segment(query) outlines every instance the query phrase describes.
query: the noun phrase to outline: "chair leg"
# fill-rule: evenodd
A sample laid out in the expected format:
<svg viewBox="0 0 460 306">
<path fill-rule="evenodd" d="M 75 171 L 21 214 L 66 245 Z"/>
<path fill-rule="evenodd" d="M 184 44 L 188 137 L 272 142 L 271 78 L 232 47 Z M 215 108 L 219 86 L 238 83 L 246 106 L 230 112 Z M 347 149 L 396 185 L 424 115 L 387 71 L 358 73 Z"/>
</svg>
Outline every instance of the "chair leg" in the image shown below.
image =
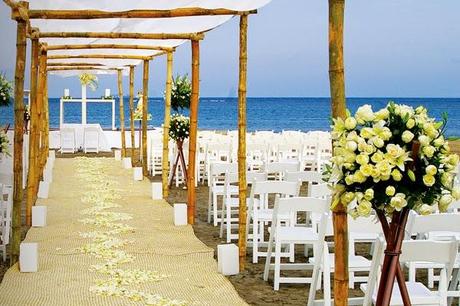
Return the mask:
<svg viewBox="0 0 460 306">
<path fill-rule="evenodd" d="M 349 287 L 350 289 L 354 289 L 355 280 L 354 279 L 354 272 L 351 272 L 350 270 L 349 275 Z"/>
<path fill-rule="evenodd" d="M 409 263 L 409 281 L 411 282 L 415 282 L 416 278 L 416 269 L 414 264 L 413 263 Z"/>
<path fill-rule="evenodd" d="M 208 198 L 208 223 L 212 222 L 211 221 L 212 209 L 212 193 L 210 190 Z M 212 188 L 211 186 L 208 188 Z"/>
<path fill-rule="evenodd" d="M 279 290 L 280 277 L 281 253 L 281 242 L 279 241 L 275 241 L 275 259 L 274 278 L 274 290 L 277 291 Z"/>
<path fill-rule="evenodd" d="M 258 229 L 259 225 L 257 219 L 253 219 L 253 258 L 253 263 L 258 263 L 258 238 L 259 240 Z"/>
<path fill-rule="evenodd" d="M 212 200 L 213 214 L 213 225 L 216 226 L 218 225 L 218 217 L 217 219 L 218 214 L 217 213 L 218 207 L 217 203 L 218 199 L 217 195 L 214 192 Z"/>
<path fill-rule="evenodd" d="M 231 233 L 232 220 L 231 222 L 232 218 L 231 207 L 228 205 L 226 208 L 226 227 L 227 231 L 226 233 L 227 239 L 227 243 L 230 243 L 231 241 L 231 237 L 232 231 Z M 223 209 L 222 211 L 222 217 L 224 214 Z"/>
<path fill-rule="evenodd" d="M 224 221 L 227 225 L 228 221 L 227 215 L 224 215 L 224 211 L 226 204 L 225 206 L 225 201 L 224 199 L 222 206 L 221 215 L 222 217 L 220 226 L 219 237 L 222 238 L 223 238 L 223 233 Z M 228 238 L 228 235 L 227 236 Z"/>
<path fill-rule="evenodd" d="M 428 269 L 428 286 L 430 289 L 434 288 L 434 269 L 430 269 L 432 268 Z"/>
<path fill-rule="evenodd" d="M 331 304 L 331 281 L 330 283 L 331 275 L 330 264 L 328 258 L 329 260 L 328 252 L 324 251 L 323 254 L 325 254 L 323 262 L 323 268 L 324 276 L 323 274 L 324 292 L 324 305 L 326 306 L 330 306 Z M 325 248 L 327 248 L 327 244 L 325 244 Z"/>
</svg>

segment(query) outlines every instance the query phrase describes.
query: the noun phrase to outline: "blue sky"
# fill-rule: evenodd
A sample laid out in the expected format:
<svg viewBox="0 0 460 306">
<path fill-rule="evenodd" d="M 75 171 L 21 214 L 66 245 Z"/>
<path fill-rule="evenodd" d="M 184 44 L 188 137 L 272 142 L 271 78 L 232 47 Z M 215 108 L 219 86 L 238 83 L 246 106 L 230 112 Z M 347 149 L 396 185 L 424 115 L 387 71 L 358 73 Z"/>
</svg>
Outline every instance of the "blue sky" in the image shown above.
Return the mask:
<svg viewBox="0 0 460 306">
<path fill-rule="evenodd" d="M 460 11 L 460 0 L 353 0 L 346 3 L 345 46 L 345 56 L 347 96 L 354 97 L 460 97 L 460 23 L 457 16 Z M 327 35 L 328 9 L 326 0 L 275 0 L 249 19 L 249 33 L 248 96 L 329 96 Z M 233 20 L 209 33 L 201 45 L 201 96 L 233 96 L 237 93 L 238 61 L 238 18 Z M 10 19 L 10 9 L 0 2 L 0 34 L 3 41 L 0 51 L 0 70 L 13 78 L 15 53 L 15 22 Z M 155 59 L 151 65 L 150 96 L 161 96 L 164 88 L 166 64 L 164 59 Z M 79 83 L 77 78 L 50 77 L 50 97 L 62 96 L 63 88 L 71 88 L 71 94 L 79 92 Z M 188 73 L 190 69 L 190 43 L 179 48 L 175 56 L 174 73 Z M 93 96 L 100 96 L 105 88 L 111 88 L 116 93 L 116 76 L 100 77 L 100 89 Z M 136 71 L 136 90 L 141 88 L 141 66 Z"/>
</svg>

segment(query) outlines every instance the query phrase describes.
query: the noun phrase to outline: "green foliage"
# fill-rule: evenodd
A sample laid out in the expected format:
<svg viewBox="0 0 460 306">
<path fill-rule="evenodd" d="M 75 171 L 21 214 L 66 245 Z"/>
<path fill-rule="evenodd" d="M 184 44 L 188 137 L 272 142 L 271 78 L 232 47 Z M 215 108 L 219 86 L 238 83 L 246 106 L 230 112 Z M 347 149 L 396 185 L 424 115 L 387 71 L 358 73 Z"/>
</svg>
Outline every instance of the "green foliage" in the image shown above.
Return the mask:
<svg viewBox="0 0 460 306">
<path fill-rule="evenodd" d="M 169 133 L 170 138 L 177 141 L 178 140 L 183 140 L 189 137 L 190 121 L 188 117 L 182 115 L 176 114 L 175 114 L 171 117 Z"/>
<path fill-rule="evenodd" d="M 171 106 L 174 111 L 179 112 L 185 109 L 190 109 L 191 91 L 191 83 L 187 75 L 181 76 L 179 75 L 173 80 L 171 98 Z"/>
<path fill-rule="evenodd" d="M 11 99 L 13 92 L 13 87 L 12 83 L 8 80 L 4 74 L 0 74 L 0 107 L 10 105 L 12 99 Z"/>
</svg>

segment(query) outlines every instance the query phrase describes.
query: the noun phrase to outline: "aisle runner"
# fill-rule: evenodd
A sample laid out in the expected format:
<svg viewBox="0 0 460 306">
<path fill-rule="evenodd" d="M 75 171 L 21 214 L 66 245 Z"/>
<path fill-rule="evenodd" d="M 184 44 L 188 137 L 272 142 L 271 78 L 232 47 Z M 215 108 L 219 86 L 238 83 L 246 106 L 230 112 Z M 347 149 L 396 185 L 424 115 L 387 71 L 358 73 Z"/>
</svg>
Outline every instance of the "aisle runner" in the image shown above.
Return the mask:
<svg viewBox="0 0 460 306">
<path fill-rule="evenodd" d="M 218 273 L 212 250 L 196 238 L 191 227 L 174 227 L 172 223 L 173 213 L 171 206 L 163 201 L 150 200 L 150 181 L 136 182 L 132 181 L 132 171 L 124 169 L 112 159 L 81 159 L 57 159 L 49 199 L 38 202 L 48 207 L 48 226 L 44 228 L 33 228 L 28 232 L 25 242 L 39 242 L 39 273 L 19 273 L 17 265 L 8 270 L 0 287 L 0 305 L 154 305 L 246 305 L 226 278 Z"/>
</svg>

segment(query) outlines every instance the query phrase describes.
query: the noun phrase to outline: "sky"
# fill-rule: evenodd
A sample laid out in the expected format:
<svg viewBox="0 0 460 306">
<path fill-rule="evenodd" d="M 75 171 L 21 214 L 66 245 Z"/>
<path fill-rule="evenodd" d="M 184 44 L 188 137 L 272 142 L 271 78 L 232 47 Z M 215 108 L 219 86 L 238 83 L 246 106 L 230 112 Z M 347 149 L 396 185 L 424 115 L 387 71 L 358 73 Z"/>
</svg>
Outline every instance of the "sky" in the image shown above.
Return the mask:
<svg viewBox="0 0 460 306">
<path fill-rule="evenodd" d="M 460 0 L 353 0 L 346 2 L 345 21 L 345 62 L 346 94 L 350 97 L 460 97 L 460 23 L 458 19 L 460 8 Z M 328 62 L 328 6 L 326 0 L 274 0 L 255 15 L 249 17 L 248 48 L 248 97 L 329 97 Z M 201 96 L 236 96 L 238 85 L 238 56 L 239 28 L 238 17 L 210 32 L 201 44 L 200 86 Z M 0 48 L 0 71 L 5 73 L 11 80 L 14 76 L 16 23 L 10 18 L 10 9 L 0 1 L 0 36 L 3 42 Z M 162 96 L 165 84 L 166 62 L 164 57 L 153 60 L 150 66 L 149 96 Z M 71 95 L 78 96 L 80 85 L 77 77 L 66 78 L 51 76 L 49 82 L 49 97 L 61 97 L 65 88 L 70 88 Z M 190 73 L 191 61 L 190 42 L 178 47 L 174 60 L 174 75 Z M 98 92 L 90 94 L 97 97 L 103 94 L 105 88 L 109 88 L 116 94 L 116 76 L 100 76 Z M 136 69 L 135 91 L 140 90 L 142 82 L 142 66 Z M 26 89 L 30 79 L 26 71 Z M 126 93 L 128 80 L 125 76 L 124 83 Z"/>
</svg>

